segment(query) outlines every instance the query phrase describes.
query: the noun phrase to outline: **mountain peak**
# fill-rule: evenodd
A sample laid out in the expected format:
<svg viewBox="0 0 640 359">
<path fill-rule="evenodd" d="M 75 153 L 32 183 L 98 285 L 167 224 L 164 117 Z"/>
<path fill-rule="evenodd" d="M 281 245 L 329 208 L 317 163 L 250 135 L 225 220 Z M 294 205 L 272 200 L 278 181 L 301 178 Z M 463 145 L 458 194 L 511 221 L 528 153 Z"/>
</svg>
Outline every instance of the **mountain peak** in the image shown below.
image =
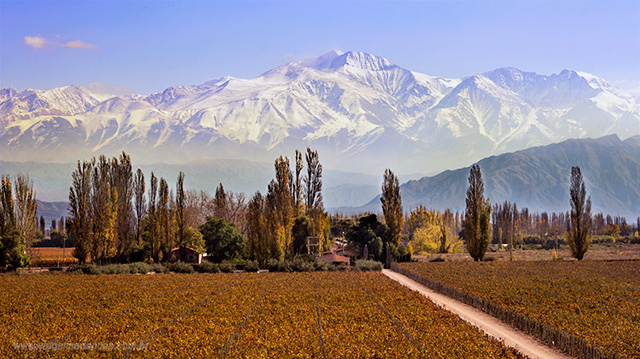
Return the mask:
<svg viewBox="0 0 640 359">
<path fill-rule="evenodd" d="M 335 71 L 347 66 L 372 71 L 379 71 L 398 67 L 385 58 L 362 52 L 353 52 L 353 51 L 342 53 L 336 50 L 334 50 L 319 57 L 304 60 L 300 62 L 301 65 L 323 71 Z"/>
</svg>

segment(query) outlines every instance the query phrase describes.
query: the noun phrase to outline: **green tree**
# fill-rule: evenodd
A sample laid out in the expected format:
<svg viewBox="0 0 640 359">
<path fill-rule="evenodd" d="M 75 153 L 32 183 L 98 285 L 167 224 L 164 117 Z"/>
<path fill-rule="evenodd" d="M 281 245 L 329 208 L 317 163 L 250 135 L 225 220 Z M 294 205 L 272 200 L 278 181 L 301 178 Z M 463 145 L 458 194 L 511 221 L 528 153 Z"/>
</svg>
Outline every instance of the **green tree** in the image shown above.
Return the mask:
<svg viewBox="0 0 640 359">
<path fill-rule="evenodd" d="M 464 226 L 464 234 L 467 246 L 467 250 L 475 261 L 481 261 L 487 251 L 490 240 L 490 224 L 489 226 L 491 206 L 488 199 L 484 200 L 484 187 L 479 166 L 475 165 L 471 168 L 469 179 L 469 187 L 467 191 L 465 219 Z"/>
<path fill-rule="evenodd" d="M 6 234 L 14 229 L 16 225 L 14 206 L 13 194 L 10 176 L 7 175 L 2 177 L 1 182 L 2 185 L 0 193 L 0 207 L 1 211 L 0 222 L 0 237 Z"/>
<path fill-rule="evenodd" d="M 151 171 L 148 205 L 148 210 L 146 218 L 146 229 L 145 231 L 146 235 L 143 235 L 143 239 L 151 249 L 151 256 L 155 262 L 159 262 L 161 259 L 161 241 L 159 227 L 159 214 L 157 201 L 158 193 L 158 180 L 154 173 Z"/>
<path fill-rule="evenodd" d="M 309 218 L 305 215 L 301 215 L 295 219 L 294 224 L 292 230 L 292 248 L 293 254 L 304 254 L 308 252 L 307 245 L 307 239 L 310 235 L 310 225 Z"/>
<path fill-rule="evenodd" d="M 389 228 L 389 240 L 397 247 L 400 243 L 403 226 L 404 217 L 399 183 L 398 179 L 390 169 L 386 169 L 384 175 L 382 187 L 382 195 L 380 199 L 382 203 L 382 207 L 385 223 Z"/>
<path fill-rule="evenodd" d="M 22 174 L 17 174 L 14 185 L 15 189 L 15 226 L 21 233 L 24 240 L 23 246 L 30 247 L 35 239 L 37 231 L 37 204 L 35 192 L 33 188 L 33 184 L 28 175 Z"/>
<path fill-rule="evenodd" d="M 22 233 L 17 229 L 13 229 L 2 237 L 2 246 L 5 252 L 7 263 L 10 267 L 14 269 L 22 267 L 26 267 L 30 265 L 30 256 L 26 252 L 25 242 Z"/>
<path fill-rule="evenodd" d="M 138 168 L 135 175 L 134 182 L 134 194 L 136 221 L 136 236 L 137 244 L 140 245 L 141 240 L 141 236 L 143 221 L 146 215 L 145 187 L 145 179 L 142 170 Z"/>
<path fill-rule="evenodd" d="M 165 179 L 161 176 L 159 183 L 158 198 L 156 208 L 158 220 L 158 234 L 160 247 L 164 247 L 165 252 L 171 250 L 174 244 L 172 236 L 171 215 L 169 206 L 170 202 L 170 196 L 168 184 Z"/>
<path fill-rule="evenodd" d="M 8 265 L 12 268 L 24 267 L 30 265 L 30 257 L 26 252 L 25 240 L 21 231 L 16 228 L 16 217 L 13 194 L 10 177 L 11 176 L 7 175 L 2 177 L 2 186 L 0 189 L 0 267 L 4 267 Z"/>
<path fill-rule="evenodd" d="M 78 260 L 82 264 L 86 262 L 91 246 L 91 228 L 92 224 L 91 219 L 90 199 L 91 191 L 91 175 L 92 167 L 90 162 L 83 161 L 82 163 L 78 161 L 76 170 L 72 173 L 73 183 L 69 195 L 69 219 L 71 223 L 70 230 L 74 241 L 75 247 L 72 253 Z"/>
<path fill-rule="evenodd" d="M 176 218 L 178 230 L 177 237 L 178 242 L 178 246 L 182 247 L 186 247 L 185 236 L 185 203 L 184 180 L 184 174 L 181 170 L 177 179 L 176 194 Z"/>
<path fill-rule="evenodd" d="M 104 155 L 101 155 L 96 163 L 95 159 L 92 160 L 93 173 L 92 176 L 92 188 L 90 200 L 91 206 L 92 229 L 91 236 L 91 244 L 90 248 L 92 261 L 104 263 L 112 259 L 116 254 L 115 236 L 117 212 L 118 207 L 117 202 L 118 193 L 116 188 L 111 186 L 111 164 Z"/>
<path fill-rule="evenodd" d="M 111 187 L 116 189 L 117 195 L 117 207 L 115 221 L 115 238 L 116 256 L 122 260 L 127 260 L 133 245 L 136 233 L 134 230 L 134 216 L 132 202 L 134 192 L 133 183 L 133 174 L 130 156 L 122 152 L 119 158 L 113 158 L 111 168 Z"/>
<path fill-rule="evenodd" d="M 276 178 L 269 183 L 265 204 L 266 217 L 269 228 L 270 242 L 270 254 L 271 258 L 280 260 L 291 257 L 291 232 L 294 222 L 294 214 L 293 203 L 290 190 L 289 183 L 291 176 L 289 165 L 289 159 L 282 156 L 275 161 L 275 172 Z"/>
<path fill-rule="evenodd" d="M 293 197 L 295 213 L 296 217 L 300 215 L 304 210 L 303 192 L 302 179 L 302 171 L 304 167 L 302 153 L 296 149 L 295 154 L 295 179 L 291 181 L 292 189 L 292 197 Z"/>
<path fill-rule="evenodd" d="M 265 215 L 265 199 L 258 190 L 249 202 L 247 214 L 247 230 L 248 236 L 247 247 L 250 258 L 258 261 L 261 266 L 266 265 L 269 255 L 269 238 Z"/>
<path fill-rule="evenodd" d="M 323 209 L 322 186 L 322 166 L 319 161 L 318 151 L 313 151 L 309 148 L 307 148 L 306 156 L 307 169 L 307 173 L 304 179 L 305 187 L 305 202 L 306 210 L 314 208 Z"/>
<path fill-rule="evenodd" d="M 591 241 L 590 235 L 591 221 L 591 198 L 586 196 L 586 189 L 580 168 L 576 166 L 571 168 L 570 201 L 571 209 L 570 220 L 567 232 L 567 239 L 573 256 L 579 260 L 583 260 L 584 254 L 588 251 Z"/>
<path fill-rule="evenodd" d="M 205 244 L 204 239 L 202 234 L 199 230 L 189 226 L 185 226 L 184 242 L 184 246 L 194 249 L 201 252 L 205 250 Z"/>
<path fill-rule="evenodd" d="M 345 238 L 350 246 L 354 247 L 359 253 L 363 253 L 365 245 L 367 245 L 368 254 L 378 255 L 375 248 L 369 248 L 370 244 L 379 249 L 382 250 L 383 238 L 388 238 L 388 227 L 384 224 L 378 221 L 376 214 L 370 214 L 361 217 L 356 225 L 353 225 L 345 234 Z M 376 243 L 372 243 L 373 240 Z"/>
<path fill-rule="evenodd" d="M 209 256 L 213 262 L 221 262 L 224 260 L 229 260 L 242 257 L 245 251 L 246 245 L 246 239 L 237 230 L 235 225 L 225 219 L 217 219 L 207 216 L 207 220 L 200 228 Z"/>
</svg>

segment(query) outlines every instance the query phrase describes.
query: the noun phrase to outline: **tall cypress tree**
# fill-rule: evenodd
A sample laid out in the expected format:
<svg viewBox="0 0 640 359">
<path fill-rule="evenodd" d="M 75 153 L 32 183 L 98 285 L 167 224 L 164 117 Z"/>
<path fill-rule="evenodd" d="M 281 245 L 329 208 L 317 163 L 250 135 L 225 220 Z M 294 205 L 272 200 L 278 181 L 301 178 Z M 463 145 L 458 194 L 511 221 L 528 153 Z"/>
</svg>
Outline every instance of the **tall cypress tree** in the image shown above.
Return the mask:
<svg viewBox="0 0 640 359">
<path fill-rule="evenodd" d="M 305 187 L 305 205 L 307 211 L 314 208 L 324 210 L 322 195 L 322 166 L 319 161 L 319 157 L 317 151 L 313 151 L 309 148 L 307 148 L 306 157 L 307 169 L 307 173 L 304 179 Z"/>
<path fill-rule="evenodd" d="M 586 196 L 586 189 L 580 168 L 576 166 L 571 169 L 570 199 L 571 211 L 571 216 L 567 232 L 567 239 L 573 256 L 579 260 L 583 260 L 584 254 L 588 251 L 591 241 L 590 235 L 591 223 L 591 198 Z"/>
<path fill-rule="evenodd" d="M 123 152 L 119 158 L 112 158 L 112 164 L 111 185 L 116 189 L 118 196 L 115 240 L 117 252 L 117 257 L 127 260 L 132 246 L 135 233 L 133 230 L 133 209 L 132 204 L 133 192 L 133 174 L 130 156 Z"/>
<path fill-rule="evenodd" d="M 221 182 L 216 189 L 214 200 L 214 218 L 219 218 L 228 219 L 227 215 L 228 209 L 228 201 L 227 194 L 224 189 L 224 188 Z"/>
<path fill-rule="evenodd" d="M 186 246 L 185 235 L 185 203 L 184 180 L 184 173 L 180 170 L 178 177 L 176 187 L 176 219 L 178 230 L 177 236 L 178 244 L 181 248 Z"/>
<path fill-rule="evenodd" d="M 295 178 L 292 182 L 292 187 L 293 189 L 292 194 L 294 202 L 295 214 L 296 217 L 300 215 L 304 210 L 302 178 L 302 171 L 304 167 L 302 153 L 296 149 L 295 154 L 295 162 L 296 160 L 295 169 Z"/>
<path fill-rule="evenodd" d="M 490 240 L 490 217 L 491 207 L 488 199 L 484 200 L 484 187 L 479 166 L 475 165 L 470 169 L 469 182 L 469 187 L 467 191 L 464 227 L 464 234 L 466 241 L 467 249 L 469 253 L 476 262 L 482 260 L 488 248 Z"/>
<path fill-rule="evenodd" d="M 135 203 L 136 225 L 136 238 L 138 246 L 141 241 L 141 231 L 142 223 L 146 214 L 145 189 L 145 179 L 142 170 L 138 168 L 135 175 L 134 182 L 134 197 Z"/>
<path fill-rule="evenodd" d="M 390 169 L 386 169 L 384 174 L 382 188 L 382 195 L 380 199 L 382 203 L 382 207 L 385 223 L 389 228 L 389 241 L 398 247 L 401 239 L 401 234 L 403 229 L 404 217 L 399 183 L 398 179 Z"/>
<path fill-rule="evenodd" d="M 91 253 L 92 261 L 99 262 L 104 262 L 109 260 L 116 255 L 115 233 L 116 229 L 117 205 L 117 190 L 115 186 L 111 186 L 111 176 L 113 172 L 110 163 L 104 155 L 101 155 L 97 162 L 93 158 L 92 163 L 93 170 L 92 177 L 91 206 L 92 226 L 91 245 L 90 249 Z"/>
<path fill-rule="evenodd" d="M 151 255 L 157 263 L 160 259 L 160 249 L 161 245 L 160 234 L 158 228 L 158 224 L 159 220 L 157 200 L 158 188 L 158 180 L 152 171 L 151 173 L 150 182 L 150 186 L 148 202 L 147 227 L 149 232 L 148 240 L 151 247 Z"/>
<path fill-rule="evenodd" d="M 82 163 L 78 161 L 76 170 L 72 173 L 73 182 L 69 192 L 69 217 L 71 222 L 70 229 L 74 239 L 75 247 L 72 253 L 78 260 L 81 264 L 85 263 L 90 249 L 91 221 L 90 201 L 91 181 L 91 163 L 84 161 Z"/>
<path fill-rule="evenodd" d="M 34 189 L 33 188 L 33 181 L 25 174 L 18 174 L 14 183 L 15 191 L 15 219 L 17 229 L 21 231 L 24 241 L 24 245 L 29 248 L 35 239 L 37 230 L 37 203 Z"/>
</svg>

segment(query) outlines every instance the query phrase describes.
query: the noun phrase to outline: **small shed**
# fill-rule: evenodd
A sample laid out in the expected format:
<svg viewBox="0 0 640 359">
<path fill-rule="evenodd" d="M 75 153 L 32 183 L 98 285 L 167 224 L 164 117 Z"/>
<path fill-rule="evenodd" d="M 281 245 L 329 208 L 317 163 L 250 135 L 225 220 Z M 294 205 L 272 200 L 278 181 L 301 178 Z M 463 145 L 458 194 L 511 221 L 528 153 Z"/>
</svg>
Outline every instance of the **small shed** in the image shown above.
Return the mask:
<svg viewBox="0 0 640 359">
<path fill-rule="evenodd" d="M 338 263 L 345 263 L 346 265 L 350 265 L 350 258 L 345 256 L 339 255 L 332 251 L 328 251 L 330 252 L 324 252 L 322 256 L 319 257 L 319 261 L 320 260 L 330 265 Z"/>
<path fill-rule="evenodd" d="M 180 261 L 187 263 L 194 264 L 200 264 L 202 260 L 202 254 L 198 251 L 192 248 L 186 247 L 172 248 L 169 260 L 170 263 L 174 263 Z"/>
</svg>

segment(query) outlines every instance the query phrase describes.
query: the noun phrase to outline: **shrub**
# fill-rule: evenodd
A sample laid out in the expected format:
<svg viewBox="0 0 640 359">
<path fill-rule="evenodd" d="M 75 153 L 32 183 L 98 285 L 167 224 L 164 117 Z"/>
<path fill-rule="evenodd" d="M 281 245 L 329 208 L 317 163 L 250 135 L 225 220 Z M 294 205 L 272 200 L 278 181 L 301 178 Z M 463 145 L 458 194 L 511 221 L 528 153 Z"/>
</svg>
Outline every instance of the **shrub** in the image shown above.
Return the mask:
<svg viewBox="0 0 640 359">
<path fill-rule="evenodd" d="M 196 266 L 194 266 L 194 268 L 197 272 L 204 273 L 216 273 L 220 272 L 220 269 L 218 264 L 213 263 L 209 261 L 203 261 L 202 263 Z"/>
<path fill-rule="evenodd" d="M 152 271 L 152 267 L 148 264 L 143 262 L 134 262 L 136 263 L 131 263 L 127 266 L 129 266 L 129 272 L 132 273 L 136 273 L 145 274 Z"/>
<path fill-rule="evenodd" d="M 257 261 L 253 260 L 250 260 L 246 262 L 244 269 L 247 272 L 257 272 L 259 269 L 259 264 Z"/>
<path fill-rule="evenodd" d="M 316 261 L 316 260 L 312 255 L 308 254 L 304 253 L 306 254 L 297 254 L 294 258 L 294 260 L 298 259 L 302 260 L 306 262 L 312 263 Z"/>
<path fill-rule="evenodd" d="M 155 263 L 150 265 L 151 271 L 155 272 L 156 273 L 167 273 L 169 272 L 169 268 L 166 266 L 162 264 L 158 263 Z"/>
<path fill-rule="evenodd" d="M 90 272 L 93 266 L 92 265 L 82 264 L 75 264 L 77 265 L 72 265 L 68 267 L 66 271 L 71 273 L 82 274 L 90 274 Z"/>
<path fill-rule="evenodd" d="M 355 263 L 355 269 L 359 271 L 380 271 L 384 268 L 383 267 L 382 263 L 372 260 L 357 260 Z"/>
<path fill-rule="evenodd" d="M 194 267 L 189 264 L 182 262 L 176 262 L 171 266 L 171 270 L 177 273 L 193 273 L 194 271 Z"/>
<path fill-rule="evenodd" d="M 284 260 L 278 262 L 277 269 L 278 272 L 291 272 L 292 270 L 292 269 L 288 261 Z"/>
<path fill-rule="evenodd" d="M 279 261 L 275 259 L 269 259 L 267 262 L 267 268 L 270 272 L 274 272 L 278 271 L 278 265 Z"/>
<path fill-rule="evenodd" d="M 306 272 L 313 271 L 314 269 L 313 262 L 310 262 L 302 258 L 295 258 L 294 260 L 290 262 L 288 268 L 289 266 L 290 271 L 297 272 Z"/>
<path fill-rule="evenodd" d="M 408 246 L 399 246 L 398 249 L 398 255 L 394 258 L 396 258 L 397 262 L 410 262 L 412 257 L 412 253 L 413 251 L 409 244 Z"/>
<path fill-rule="evenodd" d="M 220 271 L 224 273 L 233 273 L 236 269 L 236 265 L 233 263 L 225 261 L 224 261 L 218 265 Z"/>
<path fill-rule="evenodd" d="M 315 261 L 313 264 L 315 272 L 316 271 L 326 271 L 328 270 L 327 265 L 325 262 L 321 261 Z"/>
<path fill-rule="evenodd" d="M 343 262 L 341 262 L 341 263 L 328 266 L 329 271 L 345 271 L 349 269 L 349 267 Z"/>
</svg>

